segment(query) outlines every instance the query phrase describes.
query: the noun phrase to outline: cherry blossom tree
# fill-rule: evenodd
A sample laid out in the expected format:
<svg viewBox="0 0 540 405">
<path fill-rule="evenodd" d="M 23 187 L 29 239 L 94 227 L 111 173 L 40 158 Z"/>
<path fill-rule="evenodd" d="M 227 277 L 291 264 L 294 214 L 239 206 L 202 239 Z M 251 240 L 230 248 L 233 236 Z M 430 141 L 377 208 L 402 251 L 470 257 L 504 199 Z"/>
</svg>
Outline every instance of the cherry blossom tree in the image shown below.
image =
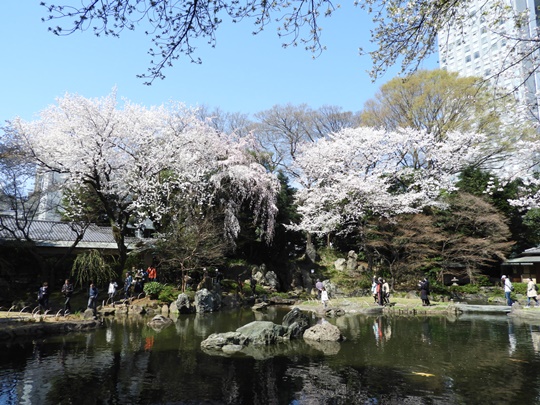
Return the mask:
<svg viewBox="0 0 540 405">
<path fill-rule="evenodd" d="M 247 200 L 267 240 L 271 240 L 276 209 L 275 201 L 279 188 L 277 179 L 254 161 L 250 149 L 255 146 L 250 138 L 238 138 L 231 134 L 220 133 L 204 122 L 196 118 L 196 112 L 180 104 L 147 108 L 124 100 L 121 107 L 114 90 L 110 95 L 99 99 L 87 99 L 78 95 L 67 94 L 54 105 L 42 111 L 39 120 L 30 122 L 16 119 L 10 125 L 18 135 L 21 146 L 44 172 L 60 173 L 66 178 L 62 189 L 72 191 L 65 194 L 71 207 L 69 214 L 76 217 L 78 212 L 83 215 L 86 202 L 78 197 L 85 193 L 73 192 L 85 188 L 92 190 L 110 221 L 120 254 L 120 265 L 124 264 L 127 252 L 126 241 L 127 227 L 130 222 L 137 223 L 148 217 L 157 222 L 176 208 L 172 202 L 187 201 L 202 205 L 220 204 L 224 211 L 224 236 L 233 240 L 239 232 L 238 210 Z"/>
<path fill-rule="evenodd" d="M 448 132 L 444 138 L 418 130 L 400 129 L 391 132 L 365 127 L 345 129 L 315 143 L 305 145 L 296 161 L 302 174 L 301 179 L 303 186 L 297 195 L 302 220 L 297 228 L 312 234 L 323 235 L 333 232 L 347 232 L 357 228 L 364 218 L 370 215 L 389 217 L 399 214 L 416 213 L 430 205 L 441 205 L 439 197 L 442 192 L 454 189 L 457 173 L 466 165 L 481 159 L 481 146 L 485 139 L 485 135 L 469 132 Z"/>
</svg>

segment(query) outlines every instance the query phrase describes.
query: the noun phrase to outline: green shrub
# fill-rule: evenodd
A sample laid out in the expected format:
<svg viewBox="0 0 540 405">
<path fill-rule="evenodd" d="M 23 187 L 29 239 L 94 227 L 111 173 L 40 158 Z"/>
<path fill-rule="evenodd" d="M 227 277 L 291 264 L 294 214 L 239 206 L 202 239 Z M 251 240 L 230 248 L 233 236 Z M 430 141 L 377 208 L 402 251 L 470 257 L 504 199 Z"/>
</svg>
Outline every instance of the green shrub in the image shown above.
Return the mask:
<svg viewBox="0 0 540 405">
<path fill-rule="evenodd" d="M 467 285 L 459 286 L 451 286 L 451 290 L 455 292 L 469 294 L 477 294 L 480 290 L 480 289 L 479 285 L 475 284 L 465 284 Z"/>
<path fill-rule="evenodd" d="M 462 291 L 469 294 L 478 294 L 480 290 L 480 289 L 479 285 L 475 284 L 467 284 L 460 287 L 462 290 Z"/>
<path fill-rule="evenodd" d="M 164 285 L 162 291 L 159 293 L 158 300 L 163 303 L 169 304 L 174 301 L 176 301 L 179 293 L 179 290 L 174 287 L 170 285 Z"/>
<path fill-rule="evenodd" d="M 492 284 L 490 281 L 489 277 L 485 275 L 478 275 L 480 276 L 476 277 L 476 283 L 478 286 L 482 286 L 486 287 L 488 286 L 492 286 Z"/>
<path fill-rule="evenodd" d="M 515 282 L 514 284 L 513 282 L 514 289 L 513 293 L 515 294 L 519 294 L 526 295 L 527 291 L 527 283 L 519 283 Z"/>
<path fill-rule="evenodd" d="M 430 283 L 430 292 L 434 294 L 447 295 L 449 295 L 449 288 L 443 284 L 442 284 L 435 281 Z"/>
<path fill-rule="evenodd" d="M 158 282 L 150 282 L 145 284 L 143 290 L 146 295 L 152 299 L 157 299 L 163 290 L 165 286 L 162 284 Z"/>
</svg>

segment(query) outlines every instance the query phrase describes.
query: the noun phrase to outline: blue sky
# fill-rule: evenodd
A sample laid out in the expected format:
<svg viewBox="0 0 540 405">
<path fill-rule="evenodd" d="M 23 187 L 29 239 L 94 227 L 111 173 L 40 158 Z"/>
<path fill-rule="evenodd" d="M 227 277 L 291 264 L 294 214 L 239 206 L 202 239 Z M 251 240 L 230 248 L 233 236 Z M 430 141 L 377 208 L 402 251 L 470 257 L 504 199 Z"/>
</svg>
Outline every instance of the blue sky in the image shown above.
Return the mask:
<svg viewBox="0 0 540 405">
<path fill-rule="evenodd" d="M 369 38 L 370 19 L 363 10 L 352 6 L 352 0 L 340 9 L 330 18 L 320 18 L 323 29 L 322 41 L 328 49 L 316 59 L 301 47 L 283 49 L 275 29 L 270 27 L 257 36 L 250 35 L 254 27 L 249 20 L 238 24 L 225 24 L 218 29 L 216 49 L 202 42 L 196 54 L 204 60 L 202 65 L 190 63 L 188 58 L 180 57 L 173 66 L 165 71 L 166 80 L 157 80 L 150 86 L 146 86 L 135 75 L 146 72 L 151 57 L 146 53 L 152 42 L 141 32 L 124 32 L 120 38 L 96 37 L 89 31 L 65 37 L 57 37 L 47 31 L 48 25 L 40 20 L 47 13 L 38 0 L 3 0 L 0 18 L 0 32 L 2 55 L 0 67 L 1 88 L 0 107 L 0 123 L 19 115 L 26 120 L 35 119 L 40 111 L 68 92 L 90 98 L 106 96 L 115 86 L 119 96 L 147 106 L 163 104 L 171 100 L 180 101 L 190 106 L 203 104 L 230 112 L 255 113 L 277 105 L 306 103 L 314 109 L 324 105 L 336 105 L 352 111 L 360 111 L 365 101 L 373 96 L 379 87 L 394 76 L 399 69 L 392 69 L 379 81 L 372 83 L 368 73 L 371 61 L 368 56 L 359 56 L 358 47 L 370 49 Z M 436 57 L 432 57 L 422 67 L 430 69 L 438 67 Z M 78 0 L 57 0 L 59 5 Z"/>
</svg>

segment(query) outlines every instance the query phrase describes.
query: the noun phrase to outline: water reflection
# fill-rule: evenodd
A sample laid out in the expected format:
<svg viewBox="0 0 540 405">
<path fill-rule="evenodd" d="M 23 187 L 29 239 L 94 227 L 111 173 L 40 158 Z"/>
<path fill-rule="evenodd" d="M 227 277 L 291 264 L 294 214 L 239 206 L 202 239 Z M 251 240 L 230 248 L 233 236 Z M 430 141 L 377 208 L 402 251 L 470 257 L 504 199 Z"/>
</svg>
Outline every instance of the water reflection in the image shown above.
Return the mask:
<svg viewBox="0 0 540 405">
<path fill-rule="evenodd" d="M 256 314 L 248 309 L 226 313 L 177 317 L 173 325 L 158 332 L 145 325 L 149 319 L 126 317 L 107 322 L 105 329 L 83 334 L 72 334 L 27 342 L 12 342 L 0 348 L 0 403 L 5 404 L 183 404 L 209 403 L 218 404 L 379 404 L 418 403 L 440 404 L 485 403 L 538 403 L 540 392 L 540 326 L 516 321 L 503 316 L 446 318 L 346 316 L 330 320 L 342 330 L 347 341 L 339 343 L 305 342 L 301 340 L 253 351 L 246 355 L 218 356 L 200 351 L 200 342 L 211 333 L 230 331 L 256 319 L 280 322 L 285 312 L 272 307 L 269 312 Z"/>
</svg>

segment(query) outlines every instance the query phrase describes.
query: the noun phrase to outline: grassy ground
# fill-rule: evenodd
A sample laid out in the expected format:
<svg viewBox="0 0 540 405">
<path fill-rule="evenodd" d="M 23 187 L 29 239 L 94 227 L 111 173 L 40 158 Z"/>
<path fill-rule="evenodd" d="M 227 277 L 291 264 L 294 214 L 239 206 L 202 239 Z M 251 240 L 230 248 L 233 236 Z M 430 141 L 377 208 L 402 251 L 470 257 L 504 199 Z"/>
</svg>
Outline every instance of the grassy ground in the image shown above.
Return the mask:
<svg viewBox="0 0 540 405">
<path fill-rule="evenodd" d="M 388 308 L 413 310 L 429 312 L 443 312 L 447 311 L 449 305 L 454 303 L 448 302 L 435 302 L 431 301 L 431 305 L 428 307 L 422 306 L 422 301 L 418 298 L 414 299 L 398 297 L 395 298 L 391 297 L 390 302 L 392 306 Z M 328 307 L 331 308 L 341 308 L 347 312 L 351 312 L 368 308 L 375 308 L 379 306 L 374 301 L 372 297 L 348 297 L 346 298 L 340 298 L 330 299 Z M 322 309 L 322 305 L 320 301 L 312 299 L 314 300 L 303 301 L 298 305 L 301 309 L 312 310 Z"/>
</svg>

